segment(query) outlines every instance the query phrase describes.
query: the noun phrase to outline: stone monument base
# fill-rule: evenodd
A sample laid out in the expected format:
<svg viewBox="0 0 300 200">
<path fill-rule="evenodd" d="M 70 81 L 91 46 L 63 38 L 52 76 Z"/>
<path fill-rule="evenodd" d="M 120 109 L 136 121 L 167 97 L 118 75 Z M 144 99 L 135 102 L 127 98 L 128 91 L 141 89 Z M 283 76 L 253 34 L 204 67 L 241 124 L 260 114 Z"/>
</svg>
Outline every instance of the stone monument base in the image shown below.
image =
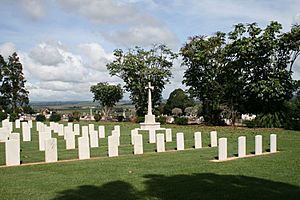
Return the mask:
<svg viewBox="0 0 300 200">
<path fill-rule="evenodd" d="M 160 129 L 160 124 L 159 122 L 155 122 L 155 115 L 151 115 L 152 114 L 148 115 L 145 115 L 145 122 L 141 123 L 140 124 L 140 129 L 143 130 L 148 130 L 153 129 L 155 130 Z"/>
</svg>

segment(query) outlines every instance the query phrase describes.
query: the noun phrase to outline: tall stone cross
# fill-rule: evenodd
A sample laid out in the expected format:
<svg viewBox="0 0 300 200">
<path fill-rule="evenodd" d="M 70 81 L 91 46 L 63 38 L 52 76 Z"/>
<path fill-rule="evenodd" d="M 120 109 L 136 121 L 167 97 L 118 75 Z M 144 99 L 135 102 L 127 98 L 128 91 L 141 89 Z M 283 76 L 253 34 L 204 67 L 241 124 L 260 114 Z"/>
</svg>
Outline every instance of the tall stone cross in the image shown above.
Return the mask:
<svg viewBox="0 0 300 200">
<path fill-rule="evenodd" d="M 148 115 L 152 115 L 152 103 L 151 90 L 155 89 L 154 88 L 153 85 L 152 87 L 150 82 L 148 82 L 148 87 L 145 88 L 148 89 Z"/>
</svg>

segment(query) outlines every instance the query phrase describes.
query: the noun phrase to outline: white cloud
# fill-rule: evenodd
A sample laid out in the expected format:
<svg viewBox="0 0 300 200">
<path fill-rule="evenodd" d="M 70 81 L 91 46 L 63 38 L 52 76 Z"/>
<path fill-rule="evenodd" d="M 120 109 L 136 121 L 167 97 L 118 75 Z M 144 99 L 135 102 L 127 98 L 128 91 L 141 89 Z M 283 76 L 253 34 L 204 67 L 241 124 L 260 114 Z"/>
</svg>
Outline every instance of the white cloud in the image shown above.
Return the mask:
<svg viewBox="0 0 300 200">
<path fill-rule="evenodd" d="M 150 46 L 154 44 L 165 44 L 172 48 L 176 48 L 178 44 L 179 40 L 176 35 L 167 28 L 168 27 L 162 26 L 149 26 L 145 25 L 147 26 L 135 26 L 123 31 L 116 31 L 108 34 L 106 33 L 103 34 L 104 38 L 116 44 L 121 45 L 126 47 L 139 46 Z"/>
<path fill-rule="evenodd" d="M 91 68 L 101 71 L 106 71 L 106 64 L 113 59 L 113 55 L 111 54 L 106 53 L 102 46 L 97 43 L 86 43 L 84 44 L 79 44 L 79 46 L 78 46 L 81 53 L 82 53 L 84 62 Z"/>
<path fill-rule="evenodd" d="M 24 8 L 25 13 L 29 15 L 33 20 L 37 20 L 43 18 L 45 15 L 46 14 L 46 10 L 45 1 L 41 0 L 22 0 L 21 3 L 23 10 Z"/>
<path fill-rule="evenodd" d="M 7 43 L 0 44 L 0 55 L 2 55 L 5 60 L 15 52 L 16 52 L 16 48 L 15 44 L 10 42 L 5 42 Z"/>
</svg>

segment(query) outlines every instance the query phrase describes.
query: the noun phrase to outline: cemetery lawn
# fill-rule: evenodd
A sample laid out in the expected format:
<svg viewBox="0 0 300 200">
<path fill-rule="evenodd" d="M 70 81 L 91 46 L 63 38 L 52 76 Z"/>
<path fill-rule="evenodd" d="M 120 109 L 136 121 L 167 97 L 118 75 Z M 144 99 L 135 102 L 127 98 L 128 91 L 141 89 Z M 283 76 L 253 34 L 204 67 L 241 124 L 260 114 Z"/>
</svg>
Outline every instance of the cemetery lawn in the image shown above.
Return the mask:
<svg viewBox="0 0 300 200">
<path fill-rule="evenodd" d="M 148 135 L 143 133 L 144 147 L 144 155 L 132 155 L 133 148 L 130 144 L 130 130 L 136 128 L 139 124 L 119 123 L 121 127 L 121 145 L 119 149 L 119 157 L 107 158 L 107 135 L 116 123 L 103 123 L 106 127 L 106 140 L 100 139 L 100 148 L 92 148 L 91 153 L 92 159 L 44 164 L 28 165 L 13 167 L 0 167 L 0 199 L 55 199 L 59 200 L 96 199 L 106 200 L 111 199 L 162 199 L 166 200 L 219 199 L 279 199 L 300 199 L 300 132 L 277 129 L 253 129 L 225 127 L 182 126 L 168 125 L 162 126 L 172 128 L 173 143 L 166 143 L 166 153 L 155 153 L 155 144 L 147 144 Z M 260 133 L 263 137 L 263 150 L 267 151 L 269 147 L 269 137 L 271 133 L 277 133 L 278 153 L 239 159 L 223 162 L 211 162 L 218 154 L 217 147 L 209 148 L 209 134 L 210 130 L 217 130 L 219 137 L 228 137 L 228 156 L 232 157 L 237 155 L 237 138 L 243 135 L 247 136 L 247 155 L 254 152 L 254 136 Z M 23 164 L 44 161 L 44 152 L 38 152 L 38 139 L 36 131 L 32 131 L 32 142 L 21 142 L 21 159 Z M 58 140 L 58 160 L 68 160 L 77 158 L 77 150 L 65 150 L 65 144 L 61 136 Z M 186 150 L 175 152 L 176 142 L 176 132 L 184 132 Z M 192 134 L 196 131 L 202 131 L 203 149 L 193 149 L 194 142 Z M 5 166 L 5 145 L 0 142 L 0 166 Z M 15 132 L 21 132 L 17 128 Z M 52 135 L 57 137 L 57 133 Z"/>
</svg>

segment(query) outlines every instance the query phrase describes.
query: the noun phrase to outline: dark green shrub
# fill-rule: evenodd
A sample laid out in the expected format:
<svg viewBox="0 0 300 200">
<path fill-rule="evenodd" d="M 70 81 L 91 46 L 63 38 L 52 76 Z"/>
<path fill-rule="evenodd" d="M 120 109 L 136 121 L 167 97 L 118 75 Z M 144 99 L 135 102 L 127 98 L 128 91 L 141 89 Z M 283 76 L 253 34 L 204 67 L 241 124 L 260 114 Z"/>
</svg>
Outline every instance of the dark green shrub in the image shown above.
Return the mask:
<svg viewBox="0 0 300 200">
<path fill-rule="evenodd" d="M 73 115 L 69 115 L 68 118 L 68 122 L 73 122 L 74 120 L 74 119 Z"/>
<path fill-rule="evenodd" d="M 15 122 L 15 120 L 19 118 L 18 114 L 16 113 L 11 113 L 10 116 L 10 120 L 11 122 Z"/>
<path fill-rule="evenodd" d="M 124 116 L 117 116 L 118 123 L 119 122 L 123 122 L 124 118 Z"/>
<path fill-rule="evenodd" d="M 175 120 L 175 124 L 180 125 L 187 125 L 188 123 L 188 118 L 184 117 L 176 117 Z"/>
<path fill-rule="evenodd" d="M 0 111 L 0 121 L 7 119 L 7 117 L 8 117 L 6 112 L 4 112 Z"/>
<path fill-rule="evenodd" d="M 145 121 L 145 117 L 143 116 L 138 116 L 136 120 L 136 123 L 141 123 Z"/>
<path fill-rule="evenodd" d="M 36 117 L 36 121 L 43 122 L 47 121 L 46 120 L 46 119 L 45 115 L 41 114 L 38 114 Z"/>
<path fill-rule="evenodd" d="M 168 118 L 161 116 L 160 116 L 156 118 L 156 121 L 163 125 L 166 124 L 166 119 Z"/>
<path fill-rule="evenodd" d="M 94 116 L 95 121 L 97 122 L 101 120 L 101 116 L 102 115 L 96 114 Z"/>
<path fill-rule="evenodd" d="M 276 113 L 272 114 L 270 113 L 268 114 L 261 114 L 257 116 L 254 120 L 254 123 L 255 121 L 257 127 L 270 128 L 278 128 L 282 127 L 282 116 L 281 118 L 280 113 Z"/>
<path fill-rule="evenodd" d="M 252 121 L 248 120 L 246 120 L 242 122 L 247 126 L 245 127 L 251 128 L 255 128 L 257 125 L 255 120 L 250 120 Z"/>
<path fill-rule="evenodd" d="M 80 120 L 80 112 L 78 111 L 74 111 L 72 114 L 72 116 L 74 120 L 75 121 L 79 122 Z"/>
<path fill-rule="evenodd" d="M 57 113 L 52 113 L 49 119 L 50 121 L 59 122 L 61 119 L 61 115 Z"/>
</svg>

